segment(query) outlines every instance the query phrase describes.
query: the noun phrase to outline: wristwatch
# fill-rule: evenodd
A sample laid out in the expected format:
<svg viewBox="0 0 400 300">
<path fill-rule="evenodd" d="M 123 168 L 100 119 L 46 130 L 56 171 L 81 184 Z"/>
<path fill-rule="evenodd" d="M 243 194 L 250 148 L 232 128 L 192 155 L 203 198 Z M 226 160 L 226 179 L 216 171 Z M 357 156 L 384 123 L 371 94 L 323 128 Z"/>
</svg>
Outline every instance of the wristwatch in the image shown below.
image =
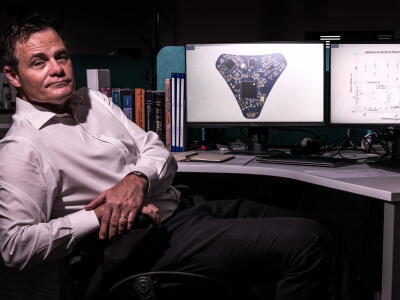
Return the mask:
<svg viewBox="0 0 400 300">
<path fill-rule="evenodd" d="M 148 177 L 143 173 L 139 171 L 133 171 L 129 174 L 132 174 L 138 177 L 143 178 L 147 180 L 147 182 L 149 182 Z"/>
</svg>

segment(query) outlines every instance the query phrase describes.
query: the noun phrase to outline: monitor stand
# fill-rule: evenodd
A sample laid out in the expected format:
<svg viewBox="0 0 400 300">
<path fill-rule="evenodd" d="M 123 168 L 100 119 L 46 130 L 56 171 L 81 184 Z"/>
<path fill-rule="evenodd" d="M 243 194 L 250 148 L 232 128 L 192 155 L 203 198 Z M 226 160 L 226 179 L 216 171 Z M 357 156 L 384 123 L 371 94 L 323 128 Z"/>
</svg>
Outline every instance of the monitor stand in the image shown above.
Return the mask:
<svg viewBox="0 0 400 300">
<path fill-rule="evenodd" d="M 372 167 L 388 170 L 398 172 L 400 172 L 400 130 L 396 129 L 393 132 L 392 150 L 392 154 L 388 157 L 384 157 L 372 162 L 367 163 Z"/>
<path fill-rule="evenodd" d="M 268 132 L 268 128 L 262 127 L 249 127 L 248 130 L 248 143 L 247 141 L 248 150 L 232 150 L 227 153 L 232 154 L 240 154 L 255 155 L 266 154 L 268 149 L 267 148 Z"/>
</svg>

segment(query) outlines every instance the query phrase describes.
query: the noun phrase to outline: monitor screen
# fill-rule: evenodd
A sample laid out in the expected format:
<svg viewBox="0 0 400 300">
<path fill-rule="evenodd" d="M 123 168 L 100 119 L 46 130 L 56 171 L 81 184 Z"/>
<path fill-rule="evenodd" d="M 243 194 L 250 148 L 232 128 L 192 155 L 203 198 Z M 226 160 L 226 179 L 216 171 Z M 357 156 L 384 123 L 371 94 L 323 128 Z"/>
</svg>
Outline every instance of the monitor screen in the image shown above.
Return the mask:
<svg viewBox="0 0 400 300">
<path fill-rule="evenodd" d="M 186 44 L 186 75 L 187 81 L 186 100 L 186 119 L 189 124 L 216 125 L 228 125 L 238 126 L 270 124 L 283 125 L 323 125 L 324 119 L 324 45 L 320 43 L 302 43 L 269 43 L 235 44 Z"/>
<path fill-rule="evenodd" d="M 330 105 L 330 120 L 332 124 L 355 125 L 380 125 L 384 127 L 392 125 L 398 127 L 400 123 L 400 44 L 388 43 L 363 44 L 361 43 L 339 43 L 331 45 L 331 66 L 330 70 L 331 74 L 330 85 L 331 90 Z"/>
</svg>

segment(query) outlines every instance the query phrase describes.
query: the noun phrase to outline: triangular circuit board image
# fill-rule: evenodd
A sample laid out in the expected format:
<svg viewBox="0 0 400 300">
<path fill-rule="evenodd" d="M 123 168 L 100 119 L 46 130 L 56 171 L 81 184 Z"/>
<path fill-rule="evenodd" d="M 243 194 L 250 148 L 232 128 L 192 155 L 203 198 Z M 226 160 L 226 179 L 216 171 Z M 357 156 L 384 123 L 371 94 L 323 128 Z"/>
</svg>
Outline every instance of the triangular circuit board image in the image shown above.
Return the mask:
<svg viewBox="0 0 400 300">
<path fill-rule="evenodd" d="M 221 54 L 216 61 L 216 67 L 226 82 L 229 86 L 237 101 L 244 117 L 248 119 L 254 119 L 259 116 L 264 105 L 267 100 L 269 94 L 275 83 L 287 66 L 287 62 L 283 55 L 279 53 L 274 53 L 263 55 L 243 55 Z"/>
</svg>

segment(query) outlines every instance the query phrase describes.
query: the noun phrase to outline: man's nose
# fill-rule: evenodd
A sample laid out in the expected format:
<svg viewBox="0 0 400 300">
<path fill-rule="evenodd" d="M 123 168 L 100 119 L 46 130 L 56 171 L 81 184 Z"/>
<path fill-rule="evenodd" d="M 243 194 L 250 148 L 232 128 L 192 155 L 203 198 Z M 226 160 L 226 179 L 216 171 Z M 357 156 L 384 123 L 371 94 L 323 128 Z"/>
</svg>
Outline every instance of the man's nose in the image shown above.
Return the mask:
<svg viewBox="0 0 400 300">
<path fill-rule="evenodd" d="M 64 76 L 65 74 L 64 68 L 63 67 L 57 60 L 53 59 L 54 60 L 50 60 L 50 76 Z"/>
</svg>

